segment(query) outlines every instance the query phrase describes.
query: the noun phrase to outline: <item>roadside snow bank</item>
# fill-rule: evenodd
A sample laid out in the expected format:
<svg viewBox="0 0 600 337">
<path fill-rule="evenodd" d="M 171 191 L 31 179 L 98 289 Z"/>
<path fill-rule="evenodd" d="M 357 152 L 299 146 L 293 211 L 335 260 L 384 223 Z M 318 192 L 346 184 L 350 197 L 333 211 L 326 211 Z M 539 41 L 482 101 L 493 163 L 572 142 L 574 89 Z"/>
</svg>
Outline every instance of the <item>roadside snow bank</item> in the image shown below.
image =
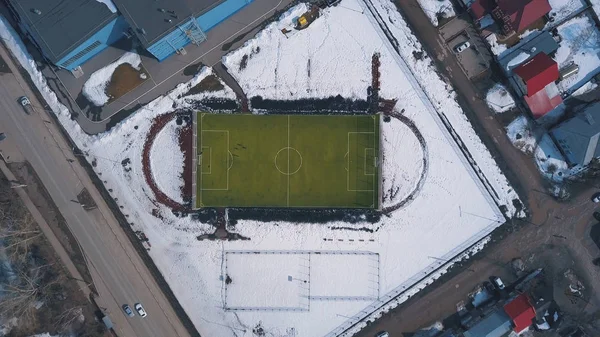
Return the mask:
<svg viewBox="0 0 600 337">
<path fill-rule="evenodd" d="M 503 85 L 498 83 L 487 92 L 486 98 L 486 102 L 491 109 L 498 113 L 505 112 L 515 108 L 515 102 L 510 94 Z"/>
<path fill-rule="evenodd" d="M 418 0 L 418 1 L 424 12 L 428 17 L 432 24 L 437 27 L 439 24 L 438 18 L 442 18 L 447 19 L 456 16 L 451 0 Z"/>
</svg>

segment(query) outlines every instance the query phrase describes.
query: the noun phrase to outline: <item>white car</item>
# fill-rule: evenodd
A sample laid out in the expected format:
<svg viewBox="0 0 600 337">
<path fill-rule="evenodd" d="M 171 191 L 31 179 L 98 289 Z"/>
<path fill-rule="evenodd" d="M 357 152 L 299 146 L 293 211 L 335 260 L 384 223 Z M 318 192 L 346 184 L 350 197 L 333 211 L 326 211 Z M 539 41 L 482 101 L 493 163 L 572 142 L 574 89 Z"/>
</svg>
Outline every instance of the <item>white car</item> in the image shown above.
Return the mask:
<svg viewBox="0 0 600 337">
<path fill-rule="evenodd" d="M 496 276 L 492 276 L 491 278 L 490 276 L 490 281 L 500 290 L 506 289 L 505 288 L 505 286 L 503 282 L 500 278 Z"/>
<path fill-rule="evenodd" d="M 454 49 L 456 53 L 459 53 L 467 49 L 471 46 L 469 41 L 464 42 L 456 46 L 455 47 Z"/>
<path fill-rule="evenodd" d="M 597 193 L 592 196 L 592 201 L 596 203 L 600 202 L 600 193 Z"/>
<path fill-rule="evenodd" d="M 141 317 L 146 317 L 147 315 L 146 311 L 144 309 L 140 303 L 136 303 L 134 306 L 135 309 Z"/>
<path fill-rule="evenodd" d="M 379 333 L 374 336 L 376 337 L 389 337 L 389 333 L 385 331 L 383 331 L 379 332 Z"/>
</svg>

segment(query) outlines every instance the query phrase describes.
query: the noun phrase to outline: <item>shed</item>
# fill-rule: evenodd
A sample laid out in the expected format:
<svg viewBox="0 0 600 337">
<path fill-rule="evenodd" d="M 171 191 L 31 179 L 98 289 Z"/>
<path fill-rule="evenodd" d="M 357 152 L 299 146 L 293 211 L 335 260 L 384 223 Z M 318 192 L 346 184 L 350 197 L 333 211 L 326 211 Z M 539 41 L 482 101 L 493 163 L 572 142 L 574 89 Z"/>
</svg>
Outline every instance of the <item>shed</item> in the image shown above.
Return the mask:
<svg viewBox="0 0 600 337">
<path fill-rule="evenodd" d="M 530 301 L 528 296 L 525 294 L 521 294 L 505 305 L 504 308 L 505 311 L 509 316 L 512 320 L 514 324 L 514 332 L 519 333 L 526 329 L 533 324 L 533 322 L 536 317 L 536 313 Z"/>
</svg>

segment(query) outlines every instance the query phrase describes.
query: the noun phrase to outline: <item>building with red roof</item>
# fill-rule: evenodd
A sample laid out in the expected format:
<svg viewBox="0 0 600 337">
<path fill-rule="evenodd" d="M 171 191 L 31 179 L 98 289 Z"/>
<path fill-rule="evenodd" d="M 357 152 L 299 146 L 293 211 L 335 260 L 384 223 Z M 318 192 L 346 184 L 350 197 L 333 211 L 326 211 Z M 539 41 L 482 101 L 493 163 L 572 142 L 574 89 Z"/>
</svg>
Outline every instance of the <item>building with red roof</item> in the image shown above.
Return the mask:
<svg viewBox="0 0 600 337">
<path fill-rule="evenodd" d="M 492 17 L 501 28 L 504 34 L 509 35 L 513 33 L 518 33 L 523 31 L 532 24 L 550 12 L 552 8 L 551 7 L 548 0 L 476 0 L 471 4 L 470 11 L 477 21 L 490 13 Z"/>
<path fill-rule="evenodd" d="M 504 310 L 508 316 L 512 319 L 514 327 L 514 332 L 519 333 L 526 329 L 533 324 L 536 316 L 535 310 L 530 301 L 529 297 L 525 294 L 521 294 L 514 299 L 510 302 L 504 305 Z"/>
<path fill-rule="evenodd" d="M 546 114 L 562 103 L 562 99 L 556 86 L 555 82 L 559 77 L 559 72 L 557 63 L 545 53 L 539 53 L 534 57 L 517 67 L 513 70 L 515 82 L 520 90 L 524 95 L 524 98 L 530 109 L 533 115 L 536 119 Z"/>
</svg>

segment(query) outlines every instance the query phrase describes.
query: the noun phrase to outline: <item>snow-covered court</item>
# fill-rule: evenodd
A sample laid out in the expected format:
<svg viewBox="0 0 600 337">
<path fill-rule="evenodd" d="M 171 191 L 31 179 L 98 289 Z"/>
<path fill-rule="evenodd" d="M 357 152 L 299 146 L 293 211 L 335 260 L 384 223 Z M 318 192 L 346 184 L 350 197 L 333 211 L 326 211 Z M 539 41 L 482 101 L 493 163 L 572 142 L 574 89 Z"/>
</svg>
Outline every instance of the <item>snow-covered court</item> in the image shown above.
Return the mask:
<svg viewBox="0 0 600 337">
<path fill-rule="evenodd" d="M 178 111 L 193 111 L 202 98 L 236 99 L 230 88 L 188 96 L 187 92 L 214 72 L 205 67 L 188 83 L 182 83 L 170 92 L 143 107 L 106 133 L 95 136 L 84 134 L 48 87 L 18 39 L 4 27 L 0 31 L 77 145 L 85 152 L 114 198 L 131 221 L 132 229 L 144 232 L 152 245 L 149 254 L 201 335 L 222 337 L 255 336 L 254 330 L 275 337 L 348 336 L 374 318 L 405 300 L 445 273 L 452 264 L 481 249 L 492 231 L 509 217 L 521 214 L 518 197 L 473 129 L 455 100 L 455 95 L 437 75 L 429 60 L 414 60 L 411 52 L 422 49 L 391 2 L 382 0 L 375 3 L 378 12 L 392 24 L 392 34 L 405 46 L 400 55 L 396 53 L 363 3 L 357 0 L 343 0 L 339 6 L 324 9 L 320 17 L 304 30 L 293 30 L 295 19 L 309 8 L 304 4 L 294 7 L 240 48 L 225 57 L 224 63 L 248 95 L 279 100 L 339 96 L 365 100 L 373 82 L 374 54 L 380 55 L 380 97 L 397 103 L 382 117 L 381 136 L 382 212 L 348 213 L 346 217 L 328 221 L 285 221 L 263 217 L 251 219 L 225 212 L 223 218 L 230 220 L 226 229 L 245 240 L 215 241 L 200 239 L 216 230 L 213 223 L 202 222 L 202 216 L 177 214 L 159 201 L 146 179 L 143 152 L 155 118 Z M 171 198 L 181 202 L 182 156 L 162 153 L 177 152 L 180 125 L 170 123 L 155 138 L 148 165 L 156 185 Z M 305 213 L 309 219 L 319 219 L 317 210 Z M 281 29 L 290 30 L 286 37 Z"/>
</svg>

